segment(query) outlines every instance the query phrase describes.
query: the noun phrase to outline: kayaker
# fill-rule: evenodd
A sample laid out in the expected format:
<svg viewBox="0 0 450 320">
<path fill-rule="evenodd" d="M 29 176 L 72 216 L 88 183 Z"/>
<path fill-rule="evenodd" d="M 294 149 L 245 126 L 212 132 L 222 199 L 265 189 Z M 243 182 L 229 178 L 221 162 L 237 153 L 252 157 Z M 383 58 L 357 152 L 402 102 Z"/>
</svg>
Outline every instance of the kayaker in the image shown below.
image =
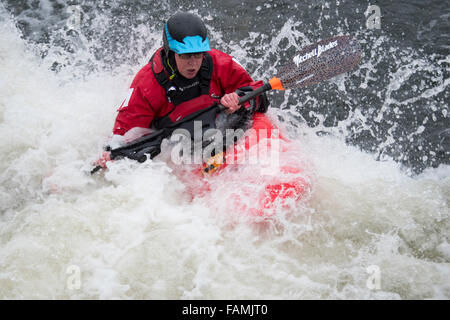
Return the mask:
<svg viewBox="0 0 450 320">
<path fill-rule="evenodd" d="M 168 19 L 163 28 L 163 46 L 154 53 L 148 64 L 143 67 L 136 75 L 130 87 L 128 95 L 118 110 L 113 130 L 113 135 L 109 145 L 115 147 L 137 137 L 150 129 L 160 129 L 197 111 L 208 107 L 217 101 L 227 108 L 227 113 L 232 113 L 239 109 L 237 89 L 245 87 L 256 88 L 262 85 L 262 81 L 254 82 L 246 70 L 229 55 L 216 49 L 211 49 L 207 29 L 200 17 L 188 12 L 178 12 Z M 254 102 L 259 112 L 266 112 L 268 105 L 267 97 L 260 96 Z M 108 152 L 104 152 L 101 157 L 96 163 L 104 168 L 109 158 Z"/>
</svg>

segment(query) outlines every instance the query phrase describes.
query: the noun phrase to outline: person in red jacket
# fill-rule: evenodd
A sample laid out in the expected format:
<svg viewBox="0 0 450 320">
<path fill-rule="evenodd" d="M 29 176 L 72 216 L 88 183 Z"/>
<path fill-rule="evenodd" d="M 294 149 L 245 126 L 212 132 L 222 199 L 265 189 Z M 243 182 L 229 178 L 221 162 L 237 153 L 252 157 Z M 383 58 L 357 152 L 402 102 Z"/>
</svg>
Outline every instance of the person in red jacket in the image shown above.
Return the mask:
<svg viewBox="0 0 450 320">
<path fill-rule="evenodd" d="M 148 133 L 149 128 L 160 129 L 182 119 L 188 115 L 208 107 L 217 102 L 223 105 L 230 114 L 241 108 L 238 102 L 239 97 L 237 90 L 244 87 L 254 89 L 262 85 L 262 81 L 254 82 L 245 69 L 229 55 L 216 49 L 211 49 L 206 27 L 201 19 L 192 13 L 179 12 L 168 19 L 164 26 L 163 35 L 163 46 L 156 51 L 148 64 L 138 72 L 132 83 L 127 97 L 120 107 L 115 122 L 110 146 L 114 148 L 143 134 Z M 257 98 L 257 110 L 265 112 L 268 106 L 268 101 L 265 96 Z M 106 151 L 97 163 L 104 167 L 109 159 Z"/>
<path fill-rule="evenodd" d="M 152 129 L 158 130 L 169 126 L 198 111 L 209 107 L 215 103 L 219 103 L 225 107 L 228 114 L 239 117 L 239 113 L 247 114 L 250 109 L 251 128 L 258 131 L 257 139 L 270 139 L 276 128 L 264 113 L 268 107 L 267 97 L 262 95 L 243 106 L 238 104 L 239 94 L 263 85 L 262 81 L 254 82 L 245 69 L 226 53 L 210 48 L 209 40 L 206 27 L 199 17 L 191 13 L 179 12 L 168 19 L 164 26 L 163 35 L 163 46 L 156 51 L 147 65 L 138 72 L 132 83 L 127 97 L 120 107 L 114 124 L 113 135 L 109 145 L 113 149 L 142 135 L 148 133 Z M 270 210 L 279 202 L 284 203 L 285 199 L 299 199 L 308 187 L 308 183 L 298 175 L 302 170 L 288 165 L 284 165 L 279 168 L 280 174 L 276 174 L 266 182 L 260 181 L 258 185 L 263 184 L 262 190 L 257 193 L 256 208 L 249 209 L 249 204 L 245 202 L 238 204 L 239 201 L 235 199 L 236 208 L 247 209 L 251 214 L 259 216 Z M 202 172 L 208 174 L 231 163 L 237 153 L 238 144 L 224 152 L 216 154 L 220 160 L 216 162 L 216 156 L 210 158 L 204 165 Z M 96 164 L 105 167 L 109 158 L 109 153 L 105 152 Z M 286 180 L 282 177 L 289 173 L 294 175 Z M 251 146 L 245 142 L 245 150 Z M 225 161 L 220 161 L 222 156 Z M 193 192 L 199 191 L 194 188 Z"/>
</svg>

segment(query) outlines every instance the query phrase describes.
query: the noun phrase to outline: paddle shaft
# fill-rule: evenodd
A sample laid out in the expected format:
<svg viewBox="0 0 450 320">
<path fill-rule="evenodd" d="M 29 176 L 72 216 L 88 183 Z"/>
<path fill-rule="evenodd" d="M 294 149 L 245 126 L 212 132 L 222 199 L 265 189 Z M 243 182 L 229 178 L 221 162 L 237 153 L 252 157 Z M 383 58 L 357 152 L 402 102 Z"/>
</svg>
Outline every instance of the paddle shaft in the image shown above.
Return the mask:
<svg viewBox="0 0 450 320">
<path fill-rule="evenodd" d="M 271 84 L 267 83 L 262 86 L 252 91 L 239 98 L 239 103 L 240 105 L 254 98 L 267 91 L 272 90 Z"/>
</svg>

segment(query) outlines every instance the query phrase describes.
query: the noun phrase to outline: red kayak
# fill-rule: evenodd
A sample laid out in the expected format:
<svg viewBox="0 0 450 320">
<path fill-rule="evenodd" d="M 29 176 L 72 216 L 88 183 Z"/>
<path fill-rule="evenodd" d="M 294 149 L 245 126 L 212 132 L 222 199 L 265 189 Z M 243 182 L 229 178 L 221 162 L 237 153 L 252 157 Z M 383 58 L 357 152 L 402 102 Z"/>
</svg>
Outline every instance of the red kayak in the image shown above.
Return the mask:
<svg viewBox="0 0 450 320">
<path fill-rule="evenodd" d="M 216 192 L 219 197 L 227 197 L 227 204 L 221 204 L 221 208 L 227 206 L 228 211 L 232 211 L 240 215 L 268 218 L 274 215 L 280 209 L 292 207 L 300 200 L 308 195 L 311 189 L 311 184 L 306 164 L 299 159 L 299 152 L 291 141 L 279 133 L 279 130 L 265 114 L 257 113 L 253 116 L 251 130 L 246 130 L 246 135 L 239 140 L 234 146 L 225 153 L 212 158 L 200 168 L 193 169 L 193 176 L 185 172 L 178 175 L 185 183 L 192 198 L 207 197 Z M 253 137 L 249 138 L 248 131 L 253 132 Z"/>
</svg>

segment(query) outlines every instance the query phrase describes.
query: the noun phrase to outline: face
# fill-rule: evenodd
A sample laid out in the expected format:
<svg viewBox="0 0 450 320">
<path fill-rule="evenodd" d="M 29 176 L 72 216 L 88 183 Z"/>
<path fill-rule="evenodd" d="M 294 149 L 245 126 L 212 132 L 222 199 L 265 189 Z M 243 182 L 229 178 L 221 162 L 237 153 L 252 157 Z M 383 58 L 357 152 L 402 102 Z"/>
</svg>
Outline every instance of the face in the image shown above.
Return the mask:
<svg viewBox="0 0 450 320">
<path fill-rule="evenodd" d="M 203 58 L 203 53 L 179 54 L 175 53 L 175 59 L 179 73 L 185 78 L 190 79 L 194 78 L 197 74 L 201 67 L 202 62 Z"/>
</svg>

